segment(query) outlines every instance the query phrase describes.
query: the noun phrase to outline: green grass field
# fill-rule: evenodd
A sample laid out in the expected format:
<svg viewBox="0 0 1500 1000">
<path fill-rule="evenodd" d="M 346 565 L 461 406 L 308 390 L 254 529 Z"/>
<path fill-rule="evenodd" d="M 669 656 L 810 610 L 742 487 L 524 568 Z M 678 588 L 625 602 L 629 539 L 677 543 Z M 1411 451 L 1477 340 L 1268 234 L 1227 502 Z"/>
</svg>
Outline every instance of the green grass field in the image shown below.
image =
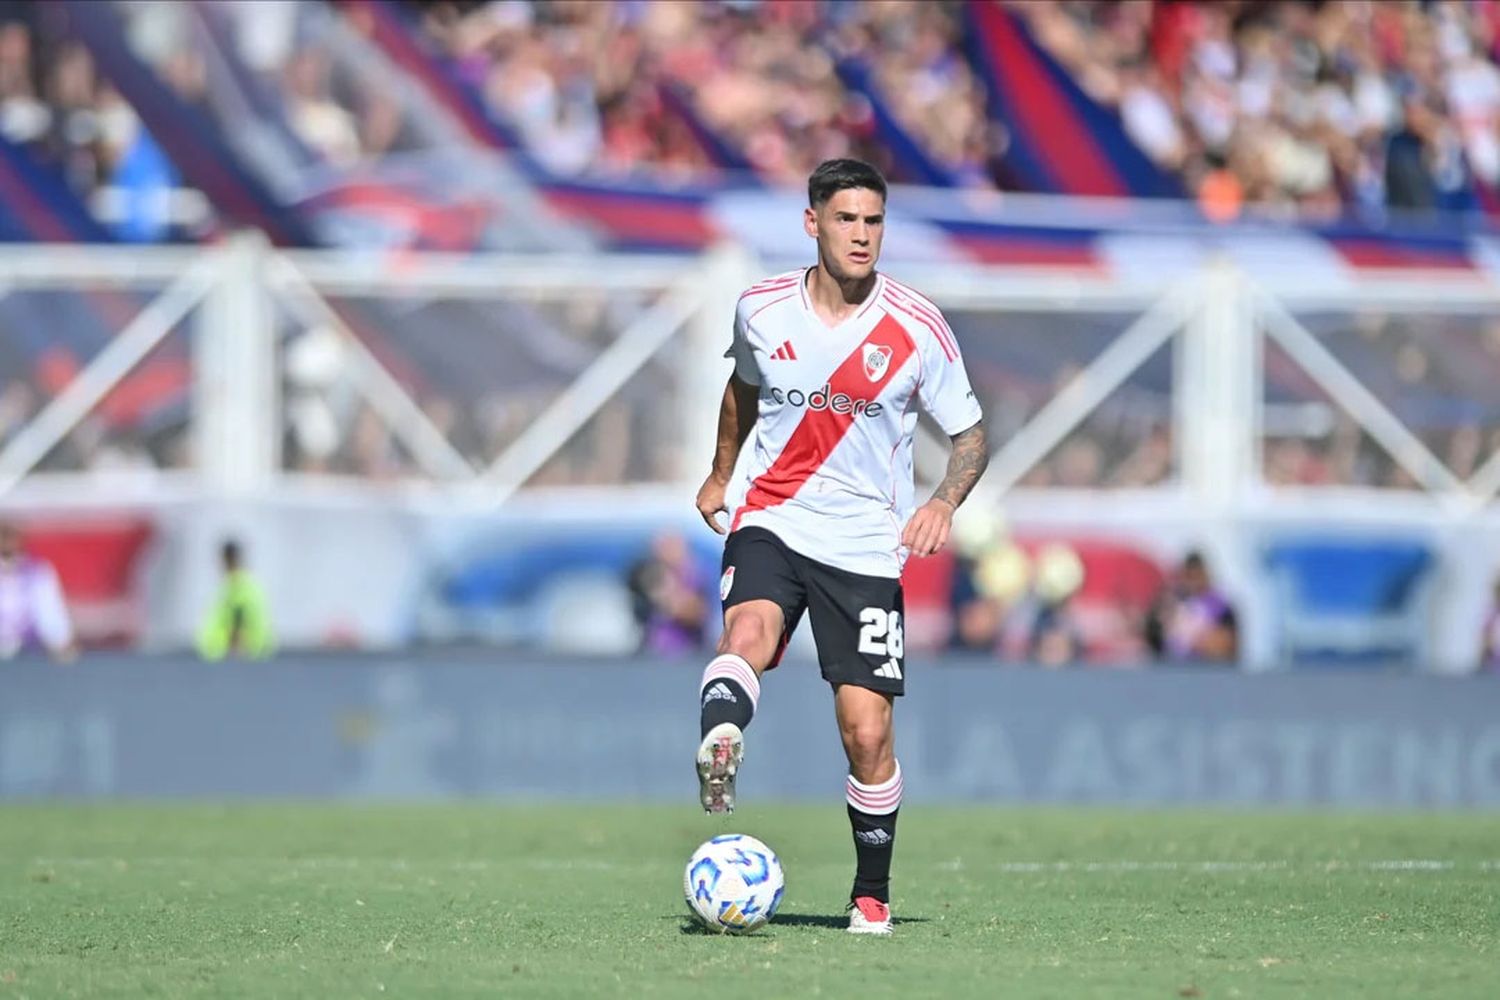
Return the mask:
<svg viewBox="0 0 1500 1000">
<path fill-rule="evenodd" d="M 152 996 L 560 996 L 1155 997 L 1500 997 L 1500 817 L 1388 816 L 908 808 L 900 820 L 894 901 L 898 925 L 892 939 L 855 938 L 841 931 L 853 856 L 840 802 L 821 807 L 746 807 L 729 823 L 707 820 L 689 807 L 326 806 L 31 806 L 0 809 L 0 998 Z M 753 833 L 776 848 L 787 870 L 788 892 L 779 919 L 754 937 L 722 938 L 691 931 L 680 895 L 683 863 L 701 838 L 730 829 Z"/>
</svg>

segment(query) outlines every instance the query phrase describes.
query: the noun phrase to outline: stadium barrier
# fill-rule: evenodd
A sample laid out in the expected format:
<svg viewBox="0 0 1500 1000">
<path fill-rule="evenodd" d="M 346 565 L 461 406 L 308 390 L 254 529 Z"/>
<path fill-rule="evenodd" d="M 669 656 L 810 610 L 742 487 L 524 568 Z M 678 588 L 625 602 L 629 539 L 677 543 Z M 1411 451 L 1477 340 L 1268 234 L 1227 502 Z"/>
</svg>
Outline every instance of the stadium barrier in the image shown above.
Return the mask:
<svg viewBox="0 0 1500 1000">
<path fill-rule="evenodd" d="M 152 538 L 115 603 L 143 610 L 127 631 L 144 651 L 185 649 L 218 584 L 212 554 L 224 534 L 246 540 L 251 567 L 265 579 L 283 648 L 391 649 L 445 634 L 425 627 L 423 598 L 454 553 L 563 512 L 632 518 L 649 505 L 660 527 L 692 519 L 691 500 L 713 441 L 715 412 L 728 362 L 721 356 L 736 293 L 751 280 L 806 257 L 801 242 L 759 260 L 729 244 L 702 255 L 358 254 L 278 250 L 251 233 L 209 248 L 36 246 L 0 257 L 0 303 L 16 321 L 0 330 L 0 367 L 31 374 L 0 386 L 37 409 L 0 433 L 0 512 L 23 521 L 128 516 L 149 521 Z M 1081 538 L 1131 545 L 1165 565 L 1200 547 L 1241 614 L 1243 665 L 1273 671 L 1305 648 L 1319 652 L 1395 624 L 1409 659 L 1446 674 L 1473 670 L 1500 550 L 1500 452 L 1492 339 L 1500 334 L 1492 283 L 1480 271 L 1389 267 L 1377 276 L 1345 268 L 1330 276 L 1251 238 L 1235 242 L 1218 261 L 1181 253 L 1174 239 L 1116 237 L 1137 266 L 1073 270 L 892 258 L 893 271 L 934 297 L 951 321 L 989 415 L 997 453 L 967 509 L 1022 536 Z M 1410 605 L 1344 620 L 1291 604 L 1268 581 L 1268 552 L 1317 535 L 1362 544 L 1413 543 L 1432 551 L 1431 567 Z M 942 475 L 946 444 L 920 423 L 915 461 L 924 489 Z"/>
<path fill-rule="evenodd" d="M 206 666 L 189 660 L 99 656 L 66 670 L 31 661 L 6 666 L 0 712 L 0 798 L 76 797 L 177 798 L 305 797 L 394 800 L 442 798 L 680 800 L 690 812 L 696 788 L 687 763 L 696 735 L 696 662 L 544 660 L 456 654 L 426 658 L 288 658 L 264 664 Z M 898 749 L 912 802 L 1021 802 L 1373 807 L 1500 807 L 1500 683 L 1393 674 L 1244 674 L 1212 671 L 1111 672 L 999 670 L 969 660 L 910 664 L 910 696 L 898 704 Z M 774 799 L 838 800 L 845 776 L 827 691 L 810 662 L 794 660 L 768 679 L 740 790 L 745 803 Z"/>
</svg>

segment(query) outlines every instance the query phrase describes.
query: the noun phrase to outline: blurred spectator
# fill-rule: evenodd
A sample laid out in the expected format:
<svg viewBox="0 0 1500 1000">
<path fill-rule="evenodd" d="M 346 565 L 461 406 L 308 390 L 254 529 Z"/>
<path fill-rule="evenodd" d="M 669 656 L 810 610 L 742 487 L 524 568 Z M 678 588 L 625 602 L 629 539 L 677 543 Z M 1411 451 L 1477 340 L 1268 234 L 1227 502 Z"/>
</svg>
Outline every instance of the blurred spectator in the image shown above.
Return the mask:
<svg viewBox="0 0 1500 1000">
<path fill-rule="evenodd" d="M 1238 657 L 1238 627 L 1235 612 L 1225 596 L 1215 588 L 1202 555 L 1192 551 L 1184 559 L 1175 579 L 1166 587 L 1147 617 L 1145 635 L 1147 644 L 1159 659 L 1180 662 L 1232 662 Z"/>
<path fill-rule="evenodd" d="M 635 617 L 641 628 L 641 652 L 670 656 L 692 652 L 705 646 L 709 609 L 704 592 L 704 580 L 689 545 L 680 533 L 668 532 L 656 537 L 647 556 L 631 568 L 628 580 Z"/>
<path fill-rule="evenodd" d="M 241 546 L 233 539 L 224 542 L 221 548 L 223 580 L 219 596 L 208 612 L 199 630 L 198 651 L 205 660 L 218 661 L 230 656 L 251 659 L 266 659 L 274 653 L 274 637 L 267 599 L 261 586 L 243 566 Z"/>
<path fill-rule="evenodd" d="M 1480 665 L 1481 672 L 1500 673 L 1500 578 L 1497 578 L 1494 587 L 1492 602 L 1484 624 L 1482 636 L 1482 649 Z"/>
<path fill-rule="evenodd" d="M 333 98 L 330 91 L 330 67 L 327 55 L 318 49 L 309 47 L 297 53 L 290 61 L 286 71 L 286 93 L 288 120 L 293 130 L 305 144 L 333 166 L 347 168 L 357 162 L 361 153 L 361 140 L 354 116 Z"/>
<path fill-rule="evenodd" d="M 41 140 L 51 126 L 52 113 L 38 95 L 33 60 L 32 34 L 27 24 L 11 21 L 0 25 L 0 130 L 11 143 L 26 144 Z"/>
<path fill-rule="evenodd" d="M 955 517 L 951 540 L 954 554 L 950 595 L 952 631 L 948 643 L 954 649 L 998 655 L 1007 608 L 1025 592 L 1030 580 L 1030 561 L 1025 552 L 1010 540 L 1000 519 L 970 506 Z"/>
<path fill-rule="evenodd" d="M 1085 638 L 1070 603 L 1083 581 L 1084 568 L 1076 552 L 1065 543 L 1042 543 L 1033 556 L 998 530 L 973 526 L 973 518 L 966 518 L 954 541 L 959 554 L 954 563 L 951 648 L 988 654 L 1011 663 L 1030 663 L 1053 667 L 1082 662 L 1085 658 Z"/>
<path fill-rule="evenodd" d="M 1438 206 L 1439 196 L 1434 174 L 1442 147 L 1442 127 L 1440 114 L 1423 99 L 1412 97 L 1405 102 L 1401 127 L 1391 135 L 1386 150 L 1385 180 L 1388 204 L 1394 208 L 1410 210 L 1430 210 Z"/>
<path fill-rule="evenodd" d="M 1068 545 L 1048 542 L 1038 550 L 1033 561 L 1034 566 L 1027 591 L 1008 611 L 1001 635 L 1001 650 L 1003 658 L 1014 661 L 1026 661 L 1048 667 L 1057 667 L 1081 662 L 1084 658 L 1084 636 L 1074 616 L 1070 601 L 1083 582 L 1084 568 L 1078 556 Z"/>
<path fill-rule="evenodd" d="M 72 660 L 77 652 L 71 620 L 57 574 L 50 564 L 23 552 L 19 529 L 14 525 L 0 520 L 0 659 L 9 659 L 27 650 L 42 649 L 59 661 Z"/>
<path fill-rule="evenodd" d="M 951 649 L 994 654 L 998 651 L 1004 616 L 1004 608 L 1001 602 L 983 591 L 979 584 L 977 562 L 972 558 L 962 555 L 954 561 L 953 572 Z"/>
<path fill-rule="evenodd" d="M 13 378 L 0 387 L 0 448 L 9 443 L 29 422 L 35 415 L 38 408 L 37 391 L 21 378 Z"/>
</svg>

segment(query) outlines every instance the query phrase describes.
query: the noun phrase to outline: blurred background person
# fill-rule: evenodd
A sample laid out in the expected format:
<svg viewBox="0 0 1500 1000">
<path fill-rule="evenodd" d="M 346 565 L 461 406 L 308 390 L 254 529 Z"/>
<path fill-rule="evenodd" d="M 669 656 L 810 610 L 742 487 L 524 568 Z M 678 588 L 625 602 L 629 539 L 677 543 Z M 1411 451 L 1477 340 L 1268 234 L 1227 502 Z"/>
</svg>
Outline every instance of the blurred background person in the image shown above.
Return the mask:
<svg viewBox="0 0 1500 1000">
<path fill-rule="evenodd" d="M 1033 568 L 1025 594 L 1011 606 L 1002 630 L 1001 648 L 1004 658 L 1020 663 L 1028 662 L 1051 668 L 1080 663 L 1084 657 L 1084 639 L 1071 607 L 1071 600 L 1083 583 L 1084 567 L 1076 552 L 1065 544 L 1048 543 L 1038 550 L 1033 560 Z"/>
<path fill-rule="evenodd" d="M 628 581 L 634 613 L 641 630 L 641 651 L 668 656 L 696 651 L 705 645 L 709 608 L 704 592 L 704 577 L 686 540 L 677 532 L 664 532 L 653 540 L 649 554 L 631 568 Z"/>
<path fill-rule="evenodd" d="M 1500 673 L 1500 577 L 1494 583 L 1492 600 L 1485 619 L 1482 636 L 1482 651 L 1479 668 L 1480 672 L 1491 673 Z"/>
<path fill-rule="evenodd" d="M 72 624 L 57 574 L 50 564 L 23 551 L 20 531 L 16 525 L 0 520 L 0 659 L 8 659 L 28 651 L 43 650 L 60 662 L 76 658 L 77 651 Z"/>
<path fill-rule="evenodd" d="M 955 517 L 952 539 L 954 556 L 949 604 L 951 627 L 948 646 L 952 649 L 998 656 L 1009 609 L 1025 592 L 1029 584 L 1031 569 L 1029 556 L 1010 539 L 1003 519 L 985 512 L 967 509 L 961 517 Z"/>
<path fill-rule="evenodd" d="M 268 603 L 260 583 L 244 568 L 241 546 L 237 540 L 230 539 L 221 544 L 221 560 L 223 578 L 218 598 L 210 609 L 199 630 L 198 651 L 205 660 L 218 661 L 230 657 L 250 659 L 266 659 L 274 653 L 274 637 Z"/>
<path fill-rule="evenodd" d="M 1145 629 L 1146 642 L 1158 659 L 1176 662 L 1212 662 L 1233 663 L 1238 657 L 1238 625 L 1234 609 L 1227 598 L 1214 586 L 1203 555 L 1191 551 L 1184 559 L 1179 569 L 1148 613 Z"/>
</svg>

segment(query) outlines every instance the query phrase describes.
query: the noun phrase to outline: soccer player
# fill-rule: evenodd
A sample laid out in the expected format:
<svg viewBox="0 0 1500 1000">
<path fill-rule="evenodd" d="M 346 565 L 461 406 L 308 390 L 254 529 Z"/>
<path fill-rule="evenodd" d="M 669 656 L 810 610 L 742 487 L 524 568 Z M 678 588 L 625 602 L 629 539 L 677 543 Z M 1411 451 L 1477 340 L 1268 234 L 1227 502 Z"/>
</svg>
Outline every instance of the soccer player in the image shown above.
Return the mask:
<svg viewBox="0 0 1500 1000">
<path fill-rule="evenodd" d="M 833 688 L 837 720 L 849 765 L 846 794 L 857 862 L 849 909 L 851 933 L 890 934 L 889 871 L 903 776 L 894 752 L 893 700 L 904 691 L 903 599 L 900 576 L 907 555 L 928 556 L 946 545 L 953 515 L 980 477 L 989 457 L 979 409 L 952 332 L 931 300 L 876 270 L 883 236 L 887 184 L 875 167 L 842 158 L 821 164 L 811 175 L 803 228 L 817 243 L 818 263 L 761 281 L 739 296 L 730 350 L 735 365 L 722 398 L 713 468 L 696 497 L 697 510 L 717 533 L 737 458 L 753 430 L 754 438 L 727 529 L 720 590 L 725 612 L 722 639 L 700 682 L 701 740 L 696 759 L 702 804 L 709 813 L 732 812 L 744 737 L 759 697 L 761 675 L 776 665 L 805 610 L 810 617 L 823 676 Z M 952 439 L 946 476 L 928 501 L 915 509 L 911 448 L 920 405 Z"/>
</svg>

